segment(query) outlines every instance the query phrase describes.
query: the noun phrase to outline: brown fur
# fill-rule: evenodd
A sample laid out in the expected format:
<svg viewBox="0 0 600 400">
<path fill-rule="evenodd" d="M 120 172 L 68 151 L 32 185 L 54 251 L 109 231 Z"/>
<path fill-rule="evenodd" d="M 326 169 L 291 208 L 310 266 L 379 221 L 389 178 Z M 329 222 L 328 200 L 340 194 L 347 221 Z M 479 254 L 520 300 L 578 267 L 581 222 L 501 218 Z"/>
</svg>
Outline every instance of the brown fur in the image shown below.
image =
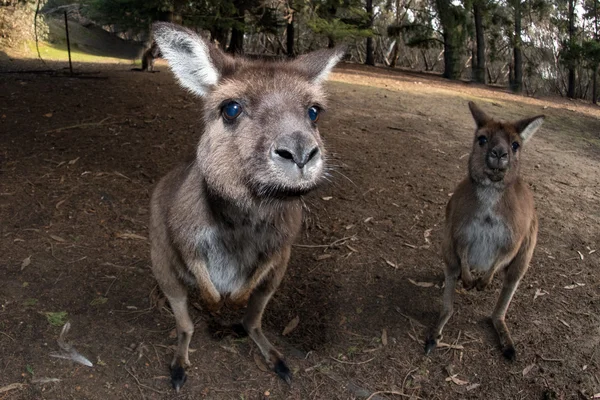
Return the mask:
<svg viewBox="0 0 600 400">
<path fill-rule="evenodd" d="M 477 126 L 469 164 L 469 175 L 457 187 L 446 208 L 446 221 L 441 253 L 446 264 L 443 308 L 437 326 L 426 342 L 426 352 L 431 351 L 441 339 L 443 327 L 452 315 L 456 281 L 461 279 L 466 289 L 476 288 L 481 291 L 488 286 L 496 272 L 504 270 L 505 274 L 503 288 L 491 318 L 499 337 L 504 355 L 511 360 L 515 357 L 514 345 L 505 321 L 506 312 L 520 281 L 527 270 L 536 244 L 538 225 L 532 192 L 519 176 L 521 147 L 541 125 L 543 115 L 510 123 L 499 122 L 490 118 L 473 103 L 468 103 Z M 470 270 L 485 272 L 482 277 L 474 280 Z"/>
<path fill-rule="evenodd" d="M 142 56 L 142 64 L 141 71 L 145 71 L 154 72 L 154 63 L 157 58 L 162 58 L 162 56 L 159 48 L 155 41 L 152 41 L 151 46 L 145 50 Z"/>
<path fill-rule="evenodd" d="M 204 41 L 193 33 L 170 24 L 156 24 L 155 35 L 163 53 L 183 86 L 204 97 L 203 107 L 198 113 L 198 120 L 203 120 L 204 128 L 194 159 L 176 167 L 157 184 L 152 196 L 150 233 L 153 273 L 169 301 L 175 317 L 178 336 L 178 346 L 172 365 L 172 384 L 178 391 L 185 381 L 184 368 L 190 364 L 188 350 L 194 327 L 187 308 L 188 287 L 197 287 L 207 310 L 215 312 L 225 303 L 247 307 L 241 325 L 258 346 L 266 360 L 280 377 L 289 382 L 291 374 L 282 357 L 262 333 L 261 322 L 264 309 L 283 278 L 290 256 L 292 243 L 301 229 L 302 213 L 301 195 L 315 188 L 324 178 L 326 153 L 316 124 L 310 121 L 307 110 L 313 105 L 325 108 L 325 97 L 319 82 L 314 81 L 330 65 L 322 60 L 339 59 L 338 50 L 316 55 L 312 58 L 285 63 L 271 63 L 232 58 Z M 233 101 L 242 106 L 243 112 L 234 121 L 226 118 L 225 107 Z M 289 158 L 296 152 L 313 155 L 305 165 Z"/>
</svg>

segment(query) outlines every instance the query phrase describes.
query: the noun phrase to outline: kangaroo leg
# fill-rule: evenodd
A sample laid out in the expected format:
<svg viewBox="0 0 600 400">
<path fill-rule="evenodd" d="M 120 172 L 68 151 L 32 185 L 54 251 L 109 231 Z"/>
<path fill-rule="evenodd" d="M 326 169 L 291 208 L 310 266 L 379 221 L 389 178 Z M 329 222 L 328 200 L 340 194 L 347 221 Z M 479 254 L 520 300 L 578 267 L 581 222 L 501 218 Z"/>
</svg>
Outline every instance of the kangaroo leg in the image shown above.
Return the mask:
<svg viewBox="0 0 600 400">
<path fill-rule="evenodd" d="M 464 288 L 467 290 L 471 290 L 474 286 L 474 281 L 468 260 L 468 245 L 461 254 L 460 263 L 460 277 L 463 283 Z"/>
<path fill-rule="evenodd" d="M 505 321 L 506 312 L 522 278 L 525 274 L 529 266 L 536 243 L 537 225 L 537 221 L 534 221 L 533 227 L 530 236 L 526 238 L 513 261 L 508 265 L 504 282 L 500 295 L 492 315 L 492 321 L 495 329 L 498 335 L 504 356 L 511 361 L 516 358 L 516 353 L 513 341 Z"/>
<path fill-rule="evenodd" d="M 184 384 L 187 378 L 185 369 L 191 365 L 189 361 L 189 346 L 194 330 L 194 326 L 188 312 L 187 298 L 187 294 L 175 296 L 166 294 L 176 319 L 176 326 L 178 342 L 177 347 L 171 366 L 171 382 L 174 389 L 178 392 Z"/>
<path fill-rule="evenodd" d="M 279 286 L 287 268 L 291 247 L 286 247 L 275 262 L 274 267 L 265 276 L 250 296 L 246 312 L 242 322 L 244 328 L 250 337 L 257 345 L 268 363 L 278 375 L 278 376 L 289 384 L 291 383 L 291 373 L 283 359 L 282 355 L 268 340 L 265 336 L 262 330 L 262 317 L 266 306 L 273 294 Z"/>
<path fill-rule="evenodd" d="M 194 331 L 194 326 L 188 312 L 187 299 L 188 294 L 185 286 L 177 277 L 169 262 L 168 254 L 152 251 L 152 265 L 155 276 L 163 292 L 169 301 L 171 307 L 175 317 L 178 342 L 174 357 L 171 366 L 171 381 L 173 388 L 179 391 L 186 380 L 185 368 L 190 365 L 188 352 L 189 350 L 189 344 Z"/>
<path fill-rule="evenodd" d="M 185 369 L 190 366 L 189 355 L 189 346 L 194 330 L 194 326 L 188 310 L 188 290 L 184 283 L 180 280 L 172 266 L 172 262 L 177 262 L 170 248 L 160 247 L 165 242 L 157 239 L 151 251 L 153 272 L 162 290 L 169 302 L 175 317 L 178 343 L 171 366 L 171 382 L 174 389 L 178 392 L 187 380 Z M 216 309 L 221 302 L 221 297 L 210 280 L 205 263 L 198 259 L 194 259 L 182 253 L 183 260 L 187 266 L 187 270 L 193 274 L 200 291 L 203 300 L 211 310 Z"/>
<path fill-rule="evenodd" d="M 428 354 L 437 346 L 442 337 L 442 332 L 445 325 L 453 314 L 453 307 L 456 284 L 458 279 L 461 274 L 461 269 L 460 262 L 453 253 L 445 258 L 446 263 L 445 276 L 445 286 L 443 296 L 443 305 L 435 330 L 430 333 L 426 339 L 425 348 L 425 353 Z"/>
</svg>

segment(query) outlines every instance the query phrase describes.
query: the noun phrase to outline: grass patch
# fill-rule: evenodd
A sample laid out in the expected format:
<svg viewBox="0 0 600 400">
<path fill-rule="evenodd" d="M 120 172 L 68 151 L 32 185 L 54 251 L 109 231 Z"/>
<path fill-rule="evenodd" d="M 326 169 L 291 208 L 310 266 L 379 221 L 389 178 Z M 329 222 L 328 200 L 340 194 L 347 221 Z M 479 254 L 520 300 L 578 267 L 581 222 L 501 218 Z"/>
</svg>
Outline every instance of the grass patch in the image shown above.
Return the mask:
<svg viewBox="0 0 600 400">
<path fill-rule="evenodd" d="M 91 307 L 92 306 L 101 305 L 106 303 L 108 300 L 108 298 L 104 297 L 99 297 L 94 299 L 90 302 Z"/>
<path fill-rule="evenodd" d="M 61 311 L 57 312 L 45 312 L 44 314 L 46 317 L 49 323 L 54 326 L 63 326 L 67 321 L 68 313 L 65 311 Z"/>
<path fill-rule="evenodd" d="M 38 300 L 34 298 L 28 298 L 23 302 L 24 306 L 28 307 L 31 306 L 35 306 L 38 302 Z"/>
<path fill-rule="evenodd" d="M 127 59 L 116 58 L 90 54 L 82 51 L 77 48 L 77 46 L 71 46 L 71 56 L 72 62 L 101 63 L 131 63 L 131 60 Z M 44 42 L 39 42 L 39 48 L 41 56 L 44 60 L 61 61 L 68 61 L 68 52 L 65 44 L 51 44 Z M 37 51 L 35 41 L 27 42 L 27 47 L 31 57 L 37 57 Z"/>
</svg>

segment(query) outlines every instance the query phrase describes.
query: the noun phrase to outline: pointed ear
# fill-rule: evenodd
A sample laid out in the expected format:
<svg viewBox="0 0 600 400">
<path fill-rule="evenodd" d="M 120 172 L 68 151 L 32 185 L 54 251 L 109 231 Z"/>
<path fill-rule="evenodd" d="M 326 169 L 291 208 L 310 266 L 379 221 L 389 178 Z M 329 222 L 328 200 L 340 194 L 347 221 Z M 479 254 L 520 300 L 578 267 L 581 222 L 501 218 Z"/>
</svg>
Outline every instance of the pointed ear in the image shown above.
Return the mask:
<svg viewBox="0 0 600 400">
<path fill-rule="evenodd" d="M 476 123 L 477 127 L 477 128 L 481 128 L 483 126 L 488 122 L 492 120 L 491 119 L 482 109 L 477 106 L 474 102 L 470 101 L 468 104 L 473 117 Z"/>
<path fill-rule="evenodd" d="M 520 120 L 514 123 L 514 127 L 524 143 L 526 143 L 541 126 L 546 116 L 542 115 L 532 117 Z"/>
<path fill-rule="evenodd" d="M 214 86 L 219 82 L 226 68 L 232 68 L 234 60 L 203 39 L 194 32 L 180 26 L 169 23 L 159 22 L 153 24 L 153 36 L 160 49 L 163 56 L 168 62 L 171 69 L 181 85 L 196 95 L 203 96 Z"/>
<path fill-rule="evenodd" d="M 325 49 L 312 52 L 298 57 L 292 63 L 299 69 L 305 72 L 313 83 L 319 84 L 326 80 L 333 67 L 342 59 L 346 52 L 346 46 L 339 46 L 332 49 Z"/>
</svg>

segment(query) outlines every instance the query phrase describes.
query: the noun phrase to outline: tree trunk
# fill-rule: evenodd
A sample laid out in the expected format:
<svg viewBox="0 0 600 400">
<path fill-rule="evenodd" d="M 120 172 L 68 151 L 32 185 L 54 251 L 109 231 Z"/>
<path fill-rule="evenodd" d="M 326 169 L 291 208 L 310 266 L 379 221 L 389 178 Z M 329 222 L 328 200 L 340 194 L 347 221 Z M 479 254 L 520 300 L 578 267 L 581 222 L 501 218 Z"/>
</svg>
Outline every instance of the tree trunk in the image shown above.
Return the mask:
<svg viewBox="0 0 600 400">
<path fill-rule="evenodd" d="M 294 27 L 294 15 L 292 14 L 286 28 L 286 52 L 288 57 L 294 57 L 295 55 L 294 44 L 294 34 L 295 32 Z"/>
<path fill-rule="evenodd" d="M 219 47 L 220 48 L 224 50 L 226 49 L 226 44 L 228 33 L 228 28 L 212 27 L 210 33 L 211 31 L 211 35 L 210 39 L 212 43 L 217 43 Z"/>
<path fill-rule="evenodd" d="M 513 51 L 514 59 L 514 63 L 513 78 L 511 82 L 511 88 L 513 92 L 518 93 L 522 93 L 522 71 L 521 28 L 521 0 L 516 0 L 514 3 L 514 26 L 515 30 L 514 39 L 514 47 Z"/>
<path fill-rule="evenodd" d="M 444 33 L 444 70 L 443 77 L 449 79 L 456 80 L 460 78 L 460 56 L 459 49 L 454 42 L 453 33 Z"/>
<path fill-rule="evenodd" d="M 479 83 L 486 84 L 485 73 L 486 68 L 485 63 L 485 42 L 483 22 L 483 5 L 480 0 L 476 0 L 473 5 L 476 35 L 476 54 L 477 58 L 474 76 L 475 81 Z"/>
<path fill-rule="evenodd" d="M 569 36 L 569 50 L 571 50 L 574 43 L 575 29 L 575 12 L 574 8 L 575 4 L 575 0 L 570 0 L 568 5 L 569 9 L 569 14 L 568 18 L 569 26 L 568 30 Z M 571 98 L 575 98 L 576 87 L 575 62 L 570 58 L 568 68 L 568 82 L 567 97 Z"/>
<path fill-rule="evenodd" d="M 244 31 L 233 27 L 231 32 L 231 36 L 229 44 L 227 51 L 234 54 L 243 54 L 243 49 Z"/>
<path fill-rule="evenodd" d="M 390 63 L 390 67 L 393 68 L 395 68 L 396 67 L 399 56 L 399 44 L 398 46 L 399 39 L 396 39 L 396 40 L 393 47 L 392 52 Z"/>
<path fill-rule="evenodd" d="M 328 48 L 330 48 L 330 49 L 335 47 L 335 41 L 333 37 L 328 37 Z"/>
<path fill-rule="evenodd" d="M 444 71 L 443 76 L 448 79 L 459 79 L 461 71 L 460 58 L 460 52 L 464 45 L 465 30 L 463 18 L 460 14 L 461 11 L 448 0 L 436 0 L 436 5 L 443 33 L 444 45 Z"/>
<path fill-rule="evenodd" d="M 598 71 L 598 67 L 597 65 L 593 67 L 593 72 L 592 91 L 592 100 L 593 104 L 597 104 L 598 95 L 597 92 L 597 79 Z"/>
<path fill-rule="evenodd" d="M 365 64 L 373 66 L 375 65 L 374 52 L 374 48 L 373 37 L 368 37 L 366 40 L 366 59 Z M 366 0 L 365 8 L 368 15 L 369 21 L 369 29 L 373 28 L 374 19 L 373 10 L 373 0 Z"/>
<path fill-rule="evenodd" d="M 244 46 L 245 20 L 245 13 L 247 5 L 244 0 L 234 0 L 234 4 L 236 11 L 234 15 L 234 19 L 235 23 L 231 30 L 231 36 L 229 45 L 227 51 L 234 54 L 244 54 L 243 44 Z"/>
</svg>

